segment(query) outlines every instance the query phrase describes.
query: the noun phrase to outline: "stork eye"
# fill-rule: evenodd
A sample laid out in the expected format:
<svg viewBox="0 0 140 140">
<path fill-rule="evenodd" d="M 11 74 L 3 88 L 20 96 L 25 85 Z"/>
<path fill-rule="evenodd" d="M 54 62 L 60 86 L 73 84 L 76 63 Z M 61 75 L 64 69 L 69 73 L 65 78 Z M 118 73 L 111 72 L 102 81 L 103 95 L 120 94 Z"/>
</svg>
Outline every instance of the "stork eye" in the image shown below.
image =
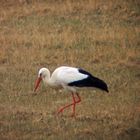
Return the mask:
<svg viewBox="0 0 140 140">
<path fill-rule="evenodd" d="M 42 74 L 42 73 L 40 73 L 39 75 L 41 78 Z"/>
</svg>

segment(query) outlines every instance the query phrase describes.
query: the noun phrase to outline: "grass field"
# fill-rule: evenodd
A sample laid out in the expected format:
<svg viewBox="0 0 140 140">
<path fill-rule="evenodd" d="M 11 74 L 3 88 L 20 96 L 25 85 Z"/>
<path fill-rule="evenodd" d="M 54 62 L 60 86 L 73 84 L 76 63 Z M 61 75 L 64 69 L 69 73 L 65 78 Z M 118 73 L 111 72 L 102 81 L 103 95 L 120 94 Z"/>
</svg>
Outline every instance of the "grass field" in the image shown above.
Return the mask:
<svg viewBox="0 0 140 140">
<path fill-rule="evenodd" d="M 74 0 L 8 0 L 1 0 L 0 3 L 0 140 L 89 140 L 140 140 L 140 7 L 140 2 L 136 0 Z M 44 67 L 48 67 L 52 72 L 57 66 L 66 65 L 70 66 L 81 67 L 107 82 L 111 93 L 107 94 L 99 90 L 84 90 L 79 92 L 82 99 L 81 104 L 77 105 L 75 118 L 69 117 L 71 109 L 65 110 L 63 114 L 59 116 L 55 114 L 58 108 L 72 101 L 71 94 L 64 92 L 60 93 L 41 84 L 36 96 L 33 96 L 34 83 L 36 79 L 39 68 Z"/>
</svg>

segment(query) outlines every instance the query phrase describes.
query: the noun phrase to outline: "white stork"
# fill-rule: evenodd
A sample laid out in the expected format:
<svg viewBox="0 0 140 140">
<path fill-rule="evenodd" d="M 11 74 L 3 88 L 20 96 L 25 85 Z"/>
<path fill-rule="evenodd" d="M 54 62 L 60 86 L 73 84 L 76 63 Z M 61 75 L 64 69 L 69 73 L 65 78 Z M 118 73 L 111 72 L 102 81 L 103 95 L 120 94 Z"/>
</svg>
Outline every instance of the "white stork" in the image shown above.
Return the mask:
<svg viewBox="0 0 140 140">
<path fill-rule="evenodd" d="M 77 103 L 81 102 L 81 99 L 78 93 L 77 94 L 77 90 L 78 88 L 87 87 L 94 87 L 103 90 L 107 92 L 109 92 L 108 89 L 107 84 L 102 80 L 96 77 L 95 77 L 88 72 L 82 69 L 73 67 L 62 66 L 55 69 L 55 71 L 51 75 L 49 70 L 46 68 L 41 68 L 38 73 L 38 78 L 36 81 L 35 87 L 34 91 L 36 91 L 40 84 L 41 80 L 46 84 L 52 87 L 57 88 L 63 88 L 71 92 L 73 100 L 73 102 L 72 103 L 67 105 L 63 107 L 58 110 L 58 113 L 65 111 L 63 110 L 71 106 L 73 106 L 73 112 L 72 116 L 75 116 L 75 107 Z M 77 95 L 77 100 L 76 98 Z"/>
</svg>

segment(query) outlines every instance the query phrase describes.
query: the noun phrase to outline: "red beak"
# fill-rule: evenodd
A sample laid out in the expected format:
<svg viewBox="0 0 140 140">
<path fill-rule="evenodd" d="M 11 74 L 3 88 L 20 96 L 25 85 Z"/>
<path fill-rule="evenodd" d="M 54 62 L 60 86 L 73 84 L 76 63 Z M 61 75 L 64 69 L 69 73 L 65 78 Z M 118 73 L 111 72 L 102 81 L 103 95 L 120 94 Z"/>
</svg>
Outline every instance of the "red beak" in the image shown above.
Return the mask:
<svg viewBox="0 0 140 140">
<path fill-rule="evenodd" d="M 36 81 L 34 91 L 35 92 L 39 86 L 40 83 L 42 79 L 40 76 Z"/>
</svg>

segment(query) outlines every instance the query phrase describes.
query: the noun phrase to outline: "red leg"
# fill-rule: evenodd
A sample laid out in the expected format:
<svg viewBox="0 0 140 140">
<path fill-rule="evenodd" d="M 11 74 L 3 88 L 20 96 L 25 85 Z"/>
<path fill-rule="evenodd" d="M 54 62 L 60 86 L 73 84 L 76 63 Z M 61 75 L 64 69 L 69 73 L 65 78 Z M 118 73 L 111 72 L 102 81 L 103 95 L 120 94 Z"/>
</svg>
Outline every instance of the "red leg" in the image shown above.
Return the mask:
<svg viewBox="0 0 140 140">
<path fill-rule="evenodd" d="M 74 102 L 73 107 L 73 112 L 72 116 L 75 116 L 75 108 L 77 103 L 81 102 L 81 99 L 78 93 L 76 93 L 76 94 L 78 98 L 78 100 L 76 102 L 74 95 L 75 94 L 72 94 Z"/>
<path fill-rule="evenodd" d="M 74 95 L 72 92 L 73 102 L 73 103 L 67 105 L 59 109 L 58 113 L 65 111 L 63 110 L 69 107 L 70 106 L 74 105 L 75 104 L 75 100 Z"/>
<path fill-rule="evenodd" d="M 72 116 L 75 116 L 75 111 L 76 101 L 74 95 L 74 93 L 72 93 L 73 101 L 73 112 Z"/>
<path fill-rule="evenodd" d="M 79 96 L 77 92 L 76 94 L 78 98 L 78 100 L 76 102 L 74 95 L 74 93 L 72 93 L 73 101 L 74 102 L 70 104 L 63 107 L 59 109 L 58 113 L 65 111 L 63 110 L 73 105 L 73 112 L 72 116 L 75 116 L 75 106 L 77 102 L 78 104 L 81 100 L 80 96 Z"/>
<path fill-rule="evenodd" d="M 76 93 L 76 94 L 78 98 L 78 102 L 77 100 L 78 103 L 81 102 L 81 99 L 78 93 Z"/>
</svg>

